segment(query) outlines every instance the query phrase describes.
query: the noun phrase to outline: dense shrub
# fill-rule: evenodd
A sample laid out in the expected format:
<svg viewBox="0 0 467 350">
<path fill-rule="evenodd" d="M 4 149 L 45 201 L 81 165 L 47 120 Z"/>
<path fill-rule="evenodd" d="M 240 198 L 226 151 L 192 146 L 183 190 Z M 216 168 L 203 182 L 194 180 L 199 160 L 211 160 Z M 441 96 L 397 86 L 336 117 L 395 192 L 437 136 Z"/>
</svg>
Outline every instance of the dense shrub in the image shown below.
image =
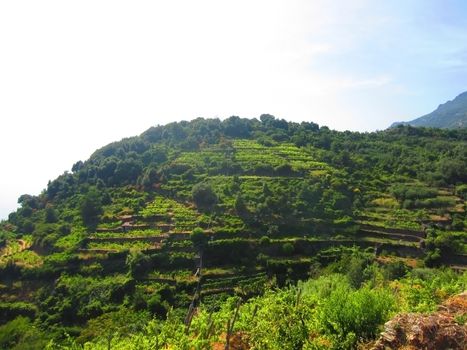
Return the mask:
<svg viewBox="0 0 467 350">
<path fill-rule="evenodd" d="M 295 249 L 292 243 L 288 242 L 288 243 L 283 244 L 282 248 L 282 252 L 286 255 L 292 255 Z"/>
<path fill-rule="evenodd" d="M 386 321 L 389 316 L 390 311 L 394 308 L 394 298 L 390 293 L 384 290 L 371 290 L 365 287 L 359 290 L 354 290 L 341 286 L 332 291 L 329 298 L 325 301 L 319 309 L 318 313 L 321 324 L 325 333 L 335 337 L 338 343 L 338 348 L 351 348 L 359 341 L 370 339 L 376 336 L 381 325 Z"/>
<path fill-rule="evenodd" d="M 0 326 L 0 349 L 19 349 L 30 350 L 41 349 L 45 347 L 48 340 L 31 322 L 27 317 L 20 316 L 4 325 Z"/>
<path fill-rule="evenodd" d="M 193 200 L 198 207 L 202 209 L 207 209 L 212 208 L 212 206 L 216 204 L 218 200 L 217 196 L 214 192 L 211 185 L 207 183 L 200 183 L 193 186 L 192 193 Z"/>
</svg>

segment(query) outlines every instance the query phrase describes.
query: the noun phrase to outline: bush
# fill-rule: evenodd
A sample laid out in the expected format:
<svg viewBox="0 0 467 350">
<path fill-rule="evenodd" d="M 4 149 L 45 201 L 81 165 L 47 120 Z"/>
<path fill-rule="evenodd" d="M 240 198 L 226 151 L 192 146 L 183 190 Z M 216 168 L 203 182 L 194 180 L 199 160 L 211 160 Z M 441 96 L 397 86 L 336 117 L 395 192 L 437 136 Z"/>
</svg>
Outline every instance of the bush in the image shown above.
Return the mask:
<svg viewBox="0 0 467 350">
<path fill-rule="evenodd" d="M 331 292 L 330 297 L 320 306 L 318 313 L 320 323 L 325 333 L 336 339 L 340 344 L 342 348 L 353 348 L 358 341 L 372 339 L 378 334 L 379 328 L 389 317 L 390 312 L 394 306 L 394 299 L 392 295 L 385 290 L 372 290 L 365 287 L 358 290 L 353 290 L 349 287 L 339 286 Z"/>
<path fill-rule="evenodd" d="M 409 270 L 409 268 L 401 261 L 396 261 L 388 264 L 384 267 L 384 274 L 386 279 L 389 280 L 393 280 L 401 278 L 405 276 Z"/>
<path fill-rule="evenodd" d="M 132 252 L 127 256 L 126 265 L 128 266 L 129 272 L 132 277 L 140 277 L 144 275 L 148 270 L 151 266 L 151 262 L 148 256 L 140 252 Z"/>
<path fill-rule="evenodd" d="M 463 184 L 456 187 L 456 194 L 461 197 L 465 200 L 467 200 L 467 184 Z"/>
<path fill-rule="evenodd" d="M 156 293 L 148 300 L 147 305 L 149 311 L 154 314 L 160 317 L 165 317 L 167 313 L 168 309 L 168 304 L 165 302 L 161 301 L 161 297 L 160 295 Z"/>
<path fill-rule="evenodd" d="M 390 191 L 398 200 L 402 201 L 407 200 L 411 200 L 424 199 L 436 197 L 437 193 L 436 189 L 423 186 L 409 186 L 402 184 L 398 184 L 391 187 Z"/>
<path fill-rule="evenodd" d="M 292 243 L 286 243 L 282 245 L 282 250 L 285 255 L 289 255 L 288 256 L 293 254 L 295 249 Z"/>
<path fill-rule="evenodd" d="M 202 229 L 198 227 L 194 229 L 190 235 L 190 238 L 192 242 L 194 247 L 198 249 L 200 251 L 202 251 L 207 244 L 208 242 L 208 238 L 207 236 Z"/>
<path fill-rule="evenodd" d="M 262 236 L 260 239 L 260 245 L 264 246 L 269 245 L 271 240 L 270 239 L 268 236 Z"/>
<path fill-rule="evenodd" d="M 216 204 L 218 200 L 217 196 L 214 192 L 211 185 L 207 183 L 199 183 L 194 185 L 192 189 L 192 196 L 195 203 L 198 208 L 205 209 L 210 209 Z"/>
<path fill-rule="evenodd" d="M 45 347 L 46 341 L 40 331 L 33 326 L 28 318 L 21 316 L 0 327 L 0 349 L 24 349 L 26 350 L 41 349 Z"/>
</svg>

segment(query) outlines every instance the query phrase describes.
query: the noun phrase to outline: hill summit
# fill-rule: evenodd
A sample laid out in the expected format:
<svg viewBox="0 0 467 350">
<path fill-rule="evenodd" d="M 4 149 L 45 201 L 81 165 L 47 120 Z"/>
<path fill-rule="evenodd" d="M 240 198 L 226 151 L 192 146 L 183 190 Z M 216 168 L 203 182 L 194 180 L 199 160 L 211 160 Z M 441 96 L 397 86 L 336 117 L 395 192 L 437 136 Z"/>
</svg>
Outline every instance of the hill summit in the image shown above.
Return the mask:
<svg viewBox="0 0 467 350">
<path fill-rule="evenodd" d="M 467 91 L 457 96 L 454 100 L 445 103 L 438 106 L 436 110 L 428 114 L 408 122 L 395 122 L 390 126 L 393 127 L 400 125 L 409 125 L 419 127 L 451 128 L 462 128 L 467 127 Z"/>
</svg>

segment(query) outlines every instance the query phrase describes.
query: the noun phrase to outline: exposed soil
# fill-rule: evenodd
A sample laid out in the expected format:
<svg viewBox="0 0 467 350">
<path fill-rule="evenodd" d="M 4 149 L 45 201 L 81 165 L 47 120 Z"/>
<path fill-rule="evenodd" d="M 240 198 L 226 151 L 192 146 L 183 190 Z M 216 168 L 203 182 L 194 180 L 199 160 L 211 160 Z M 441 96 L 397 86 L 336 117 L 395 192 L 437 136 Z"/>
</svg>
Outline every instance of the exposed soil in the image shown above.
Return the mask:
<svg viewBox="0 0 467 350">
<path fill-rule="evenodd" d="M 400 314 L 385 324 L 384 331 L 378 340 L 371 349 L 376 350 L 398 349 L 411 350 L 419 349 L 432 350 L 441 350 L 446 349 L 459 350 L 463 350 L 467 349 L 467 325 L 463 323 L 467 314 L 467 292 L 465 292 L 449 299 L 439 307 L 438 311 L 428 315 L 412 313 Z"/>
</svg>

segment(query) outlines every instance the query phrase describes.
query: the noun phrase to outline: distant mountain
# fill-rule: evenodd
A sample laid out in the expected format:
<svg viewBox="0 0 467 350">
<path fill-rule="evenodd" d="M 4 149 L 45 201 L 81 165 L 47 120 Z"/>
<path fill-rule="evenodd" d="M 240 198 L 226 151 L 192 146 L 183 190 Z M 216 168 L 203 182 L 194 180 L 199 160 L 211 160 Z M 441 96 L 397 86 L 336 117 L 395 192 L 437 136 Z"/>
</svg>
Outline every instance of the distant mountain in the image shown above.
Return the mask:
<svg viewBox="0 0 467 350">
<path fill-rule="evenodd" d="M 398 125 L 407 125 L 424 127 L 447 128 L 462 128 L 467 127 L 467 91 L 459 95 L 453 100 L 440 105 L 436 110 L 428 114 L 408 122 L 396 122 L 391 125 L 392 128 Z"/>
</svg>

